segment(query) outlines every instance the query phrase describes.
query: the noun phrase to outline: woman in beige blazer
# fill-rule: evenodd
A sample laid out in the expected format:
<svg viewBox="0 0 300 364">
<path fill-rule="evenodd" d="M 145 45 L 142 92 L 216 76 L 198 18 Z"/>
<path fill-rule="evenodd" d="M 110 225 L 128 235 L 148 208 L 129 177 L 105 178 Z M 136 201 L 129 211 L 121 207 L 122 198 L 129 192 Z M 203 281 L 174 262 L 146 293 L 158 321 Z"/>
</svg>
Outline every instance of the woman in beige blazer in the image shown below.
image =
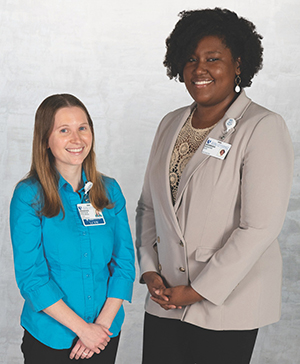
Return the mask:
<svg viewBox="0 0 300 364">
<path fill-rule="evenodd" d="M 253 24 L 230 11 L 215 9 L 181 12 L 181 18 L 166 42 L 167 51 L 164 63 L 170 78 L 175 77 L 184 83 L 195 103 L 169 113 L 161 122 L 153 143 L 142 192 L 137 209 L 137 248 L 142 283 L 146 283 L 149 291 L 145 308 L 143 364 L 154 363 L 190 364 L 199 363 L 216 363 L 245 364 L 250 362 L 258 328 L 278 321 L 280 316 L 282 261 L 277 239 L 283 224 L 287 208 L 292 180 L 293 162 L 292 144 L 286 125 L 280 116 L 252 102 L 246 95 L 243 88 L 251 85 L 251 79 L 262 66 L 261 36 L 256 32 Z"/>
</svg>

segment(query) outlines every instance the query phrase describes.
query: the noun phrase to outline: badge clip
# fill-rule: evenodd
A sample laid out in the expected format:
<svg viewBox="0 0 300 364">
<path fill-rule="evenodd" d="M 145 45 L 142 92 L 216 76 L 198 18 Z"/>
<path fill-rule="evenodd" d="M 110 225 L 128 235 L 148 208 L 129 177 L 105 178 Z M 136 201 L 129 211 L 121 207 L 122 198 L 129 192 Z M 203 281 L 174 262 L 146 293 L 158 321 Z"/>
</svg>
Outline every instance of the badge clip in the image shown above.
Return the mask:
<svg viewBox="0 0 300 364">
<path fill-rule="evenodd" d="M 236 120 L 234 118 L 230 118 L 226 120 L 225 123 L 226 130 L 224 131 L 222 136 L 219 138 L 222 140 L 224 140 L 229 131 L 233 130 L 235 128 L 236 124 Z"/>
<path fill-rule="evenodd" d="M 89 202 L 89 199 L 88 194 L 91 189 L 93 185 L 93 183 L 89 181 L 87 182 L 86 183 L 84 187 L 84 194 L 83 198 L 85 202 Z"/>
</svg>

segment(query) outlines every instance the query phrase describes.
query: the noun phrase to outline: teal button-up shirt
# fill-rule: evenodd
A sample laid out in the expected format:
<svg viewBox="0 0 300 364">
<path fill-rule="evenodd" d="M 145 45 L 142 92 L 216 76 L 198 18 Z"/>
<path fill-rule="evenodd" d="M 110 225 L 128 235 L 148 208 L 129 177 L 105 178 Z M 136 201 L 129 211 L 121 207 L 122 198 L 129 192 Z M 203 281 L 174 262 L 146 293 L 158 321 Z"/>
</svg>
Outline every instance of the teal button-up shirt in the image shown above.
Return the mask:
<svg viewBox="0 0 300 364">
<path fill-rule="evenodd" d="M 103 178 L 108 198 L 115 206 L 111 209 L 102 210 L 106 225 L 84 226 L 81 219 L 77 208 L 77 204 L 83 203 L 84 188 L 76 194 L 68 182 L 60 177 L 58 188 L 65 212 L 64 220 L 62 211 L 57 217 L 49 218 L 36 214 L 39 207 L 37 196 L 40 192 L 40 184 L 34 179 L 27 179 L 19 183 L 15 189 L 10 208 L 10 224 L 17 284 L 25 301 L 21 318 L 21 324 L 31 335 L 44 344 L 56 349 L 70 348 L 76 335 L 72 331 L 43 312 L 44 309 L 61 299 L 74 311 L 87 322 L 94 322 L 105 302 L 107 297 L 119 298 L 130 301 L 132 296 L 133 283 L 135 275 L 133 244 L 127 216 L 124 197 L 119 186 L 115 180 L 104 176 Z M 114 337 L 119 334 L 124 318 L 124 311 L 122 306 L 114 320 L 110 329 Z M 87 182 L 84 171 L 82 181 Z"/>
</svg>

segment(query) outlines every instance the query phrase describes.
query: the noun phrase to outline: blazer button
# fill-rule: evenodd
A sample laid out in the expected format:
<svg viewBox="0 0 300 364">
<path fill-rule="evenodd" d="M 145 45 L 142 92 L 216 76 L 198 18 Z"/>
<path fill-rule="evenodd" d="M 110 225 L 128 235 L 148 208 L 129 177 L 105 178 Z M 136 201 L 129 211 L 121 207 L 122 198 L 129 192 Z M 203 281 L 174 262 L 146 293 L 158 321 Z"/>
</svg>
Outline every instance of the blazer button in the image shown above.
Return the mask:
<svg viewBox="0 0 300 364">
<path fill-rule="evenodd" d="M 184 244 L 181 240 L 179 244 L 181 247 L 184 247 Z"/>
<path fill-rule="evenodd" d="M 159 271 L 163 270 L 162 269 L 162 267 L 160 263 L 158 266 Z"/>
<path fill-rule="evenodd" d="M 185 272 L 186 271 L 184 267 L 181 267 L 179 268 L 180 272 Z"/>
<path fill-rule="evenodd" d="M 160 237 L 158 235 L 157 239 L 157 243 L 160 243 Z"/>
</svg>

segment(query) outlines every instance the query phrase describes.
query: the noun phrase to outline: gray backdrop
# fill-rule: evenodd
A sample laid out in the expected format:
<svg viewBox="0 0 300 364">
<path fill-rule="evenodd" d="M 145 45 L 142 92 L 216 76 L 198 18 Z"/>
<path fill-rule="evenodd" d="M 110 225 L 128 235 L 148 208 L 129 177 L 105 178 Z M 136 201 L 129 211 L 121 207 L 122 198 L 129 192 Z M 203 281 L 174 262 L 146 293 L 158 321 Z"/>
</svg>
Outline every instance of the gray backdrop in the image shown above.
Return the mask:
<svg viewBox="0 0 300 364">
<path fill-rule="evenodd" d="M 0 0 L 0 93 L 1 170 L 0 211 L 1 224 L 0 237 L 0 283 L 1 299 L 0 322 L 0 363 L 20 364 L 22 360 L 19 348 L 22 332 L 19 323 L 22 299 L 15 284 L 8 224 L 8 207 L 14 185 L 28 171 L 30 164 L 34 112 L 41 101 L 50 94 L 66 92 L 75 94 L 87 105 L 95 124 L 98 167 L 102 172 L 116 178 L 120 183 L 127 199 L 130 222 L 134 234 L 134 211 L 140 192 L 147 159 L 154 133 L 161 118 L 169 111 L 192 102 L 183 85 L 167 79 L 162 62 L 165 50 L 164 41 L 178 20 L 177 14 L 182 10 L 217 6 L 226 7 L 253 21 L 264 38 L 263 43 L 265 48 L 264 67 L 247 93 L 257 102 L 281 114 L 287 122 L 294 144 L 296 156 L 294 182 L 289 209 L 284 227 L 280 237 L 284 262 L 282 320 L 278 323 L 260 330 L 252 364 L 278 363 L 291 364 L 300 363 L 299 334 L 300 321 L 299 306 L 300 296 L 299 273 L 300 262 L 299 249 L 299 187 L 300 158 L 299 145 L 300 129 L 297 116 L 299 112 L 299 83 L 300 5 L 299 0 L 271 0 L 267 2 L 232 0 L 215 1 L 211 0 L 154 0 L 150 1 L 130 0 Z M 142 323 L 145 288 L 136 283 L 132 304 L 126 304 L 127 315 L 117 360 L 118 364 L 139 364 L 141 355 Z"/>
</svg>

